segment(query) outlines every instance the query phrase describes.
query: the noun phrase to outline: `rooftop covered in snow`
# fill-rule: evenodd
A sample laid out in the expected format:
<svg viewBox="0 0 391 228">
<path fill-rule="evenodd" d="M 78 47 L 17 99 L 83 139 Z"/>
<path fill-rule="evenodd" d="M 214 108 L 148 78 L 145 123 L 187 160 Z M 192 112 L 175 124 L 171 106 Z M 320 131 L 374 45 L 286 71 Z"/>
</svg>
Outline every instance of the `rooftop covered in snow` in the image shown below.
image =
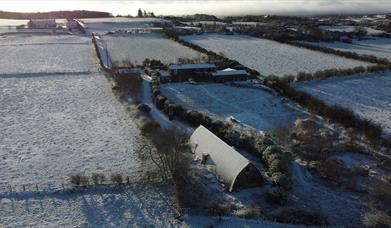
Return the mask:
<svg viewBox="0 0 391 228">
<path fill-rule="evenodd" d="M 190 138 L 190 143 L 194 153 L 198 159 L 203 159 L 204 156 L 208 156 L 208 158 L 215 167 L 215 171 L 219 178 L 221 178 L 228 187 L 229 191 L 233 190 L 237 182 L 243 184 L 246 182 L 257 185 L 262 183 L 262 177 L 259 171 L 252 165 L 250 161 L 211 132 L 206 128 L 201 125 L 194 132 Z"/>
</svg>

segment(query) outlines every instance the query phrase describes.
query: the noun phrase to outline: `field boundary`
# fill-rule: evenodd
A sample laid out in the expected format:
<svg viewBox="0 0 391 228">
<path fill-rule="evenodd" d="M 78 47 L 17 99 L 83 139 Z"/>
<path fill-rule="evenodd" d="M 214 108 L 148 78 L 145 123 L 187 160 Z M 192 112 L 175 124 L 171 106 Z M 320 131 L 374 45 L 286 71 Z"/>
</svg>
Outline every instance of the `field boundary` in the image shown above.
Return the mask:
<svg viewBox="0 0 391 228">
<path fill-rule="evenodd" d="M 299 91 L 290 86 L 288 82 L 282 80 L 276 77 L 269 77 L 267 78 L 255 70 L 245 67 L 247 71 L 252 73 L 262 84 L 277 92 L 278 94 L 291 100 L 298 104 L 311 113 L 324 117 L 347 128 L 352 128 L 357 132 L 366 136 L 367 139 L 374 145 L 380 145 L 390 149 L 391 147 L 391 139 L 386 139 L 382 137 L 382 128 L 377 124 L 372 121 L 359 117 L 350 110 L 344 107 L 336 105 L 329 105 L 320 100 L 308 93 L 303 91 Z M 177 36 L 175 33 L 167 32 L 168 37 L 181 44 L 194 49 L 217 59 L 224 60 L 235 61 L 222 56 L 216 53 L 184 40 Z M 386 155 L 380 156 L 388 162 L 386 163 L 391 163 L 391 159 Z M 384 67 L 391 69 L 391 64 Z M 329 116 L 325 113 L 331 114 Z M 337 114 L 344 114 L 341 116 Z"/>
</svg>

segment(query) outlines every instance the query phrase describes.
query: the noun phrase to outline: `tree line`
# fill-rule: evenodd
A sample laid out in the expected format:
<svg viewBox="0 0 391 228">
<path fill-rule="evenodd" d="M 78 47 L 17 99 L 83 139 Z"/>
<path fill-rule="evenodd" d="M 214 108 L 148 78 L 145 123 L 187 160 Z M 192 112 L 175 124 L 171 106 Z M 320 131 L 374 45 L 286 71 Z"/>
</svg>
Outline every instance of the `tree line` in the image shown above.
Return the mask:
<svg viewBox="0 0 391 228">
<path fill-rule="evenodd" d="M 58 11 L 46 12 L 28 13 L 12 12 L 4 11 L 0 11 L 0 18 L 7 19 L 43 19 L 64 18 L 95 18 L 112 17 L 111 13 L 106 12 L 92 11 L 86 11 L 82 10 L 80 11 Z"/>
</svg>

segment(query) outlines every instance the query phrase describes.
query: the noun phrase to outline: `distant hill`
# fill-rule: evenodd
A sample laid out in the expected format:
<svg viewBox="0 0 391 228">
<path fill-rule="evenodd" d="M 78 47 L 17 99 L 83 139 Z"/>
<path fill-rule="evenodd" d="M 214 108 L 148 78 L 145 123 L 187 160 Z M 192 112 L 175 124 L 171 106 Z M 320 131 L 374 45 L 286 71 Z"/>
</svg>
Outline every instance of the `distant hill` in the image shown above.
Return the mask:
<svg viewBox="0 0 391 228">
<path fill-rule="evenodd" d="M 107 12 L 92 11 L 88 11 L 80 10 L 78 11 L 60 11 L 44 12 L 30 13 L 10 12 L 4 11 L 0 11 L 0 18 L 3 19 L 42 19 L 63 18 L 93 18 L 112 17 L 112 14 Z"/>
</svg>

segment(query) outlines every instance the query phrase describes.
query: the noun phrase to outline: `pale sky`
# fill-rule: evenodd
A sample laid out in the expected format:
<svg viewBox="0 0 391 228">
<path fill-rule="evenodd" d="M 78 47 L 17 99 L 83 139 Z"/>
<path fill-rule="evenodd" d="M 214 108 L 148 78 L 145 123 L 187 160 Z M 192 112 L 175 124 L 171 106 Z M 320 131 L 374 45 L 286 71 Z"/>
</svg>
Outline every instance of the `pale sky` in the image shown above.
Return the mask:
<svg viewBox="0 0 391 228">
<path fill-rule="evenodd" d="M 391 12 L 391 0 L 213 0 L 200 0 L 196 1 L 192 0 L 146 0 L 142 1 L 120 0 L 24 0 L 0 0 L 0 10 L 9 11 L 28 12 L 60 10 L 94 10 L 110 12 L 114 14 L 128 14 L 135 15 L 139 7 L 148 11 L 154 11 L 156 15 L 164 14 L 165 15 L 178 15 L 199 13 L 203 13 L 219 15 L 259 14 L 306 14 L 329 13 L 337 14 L 344 13 L 376 13 Z"/>
</svg>

